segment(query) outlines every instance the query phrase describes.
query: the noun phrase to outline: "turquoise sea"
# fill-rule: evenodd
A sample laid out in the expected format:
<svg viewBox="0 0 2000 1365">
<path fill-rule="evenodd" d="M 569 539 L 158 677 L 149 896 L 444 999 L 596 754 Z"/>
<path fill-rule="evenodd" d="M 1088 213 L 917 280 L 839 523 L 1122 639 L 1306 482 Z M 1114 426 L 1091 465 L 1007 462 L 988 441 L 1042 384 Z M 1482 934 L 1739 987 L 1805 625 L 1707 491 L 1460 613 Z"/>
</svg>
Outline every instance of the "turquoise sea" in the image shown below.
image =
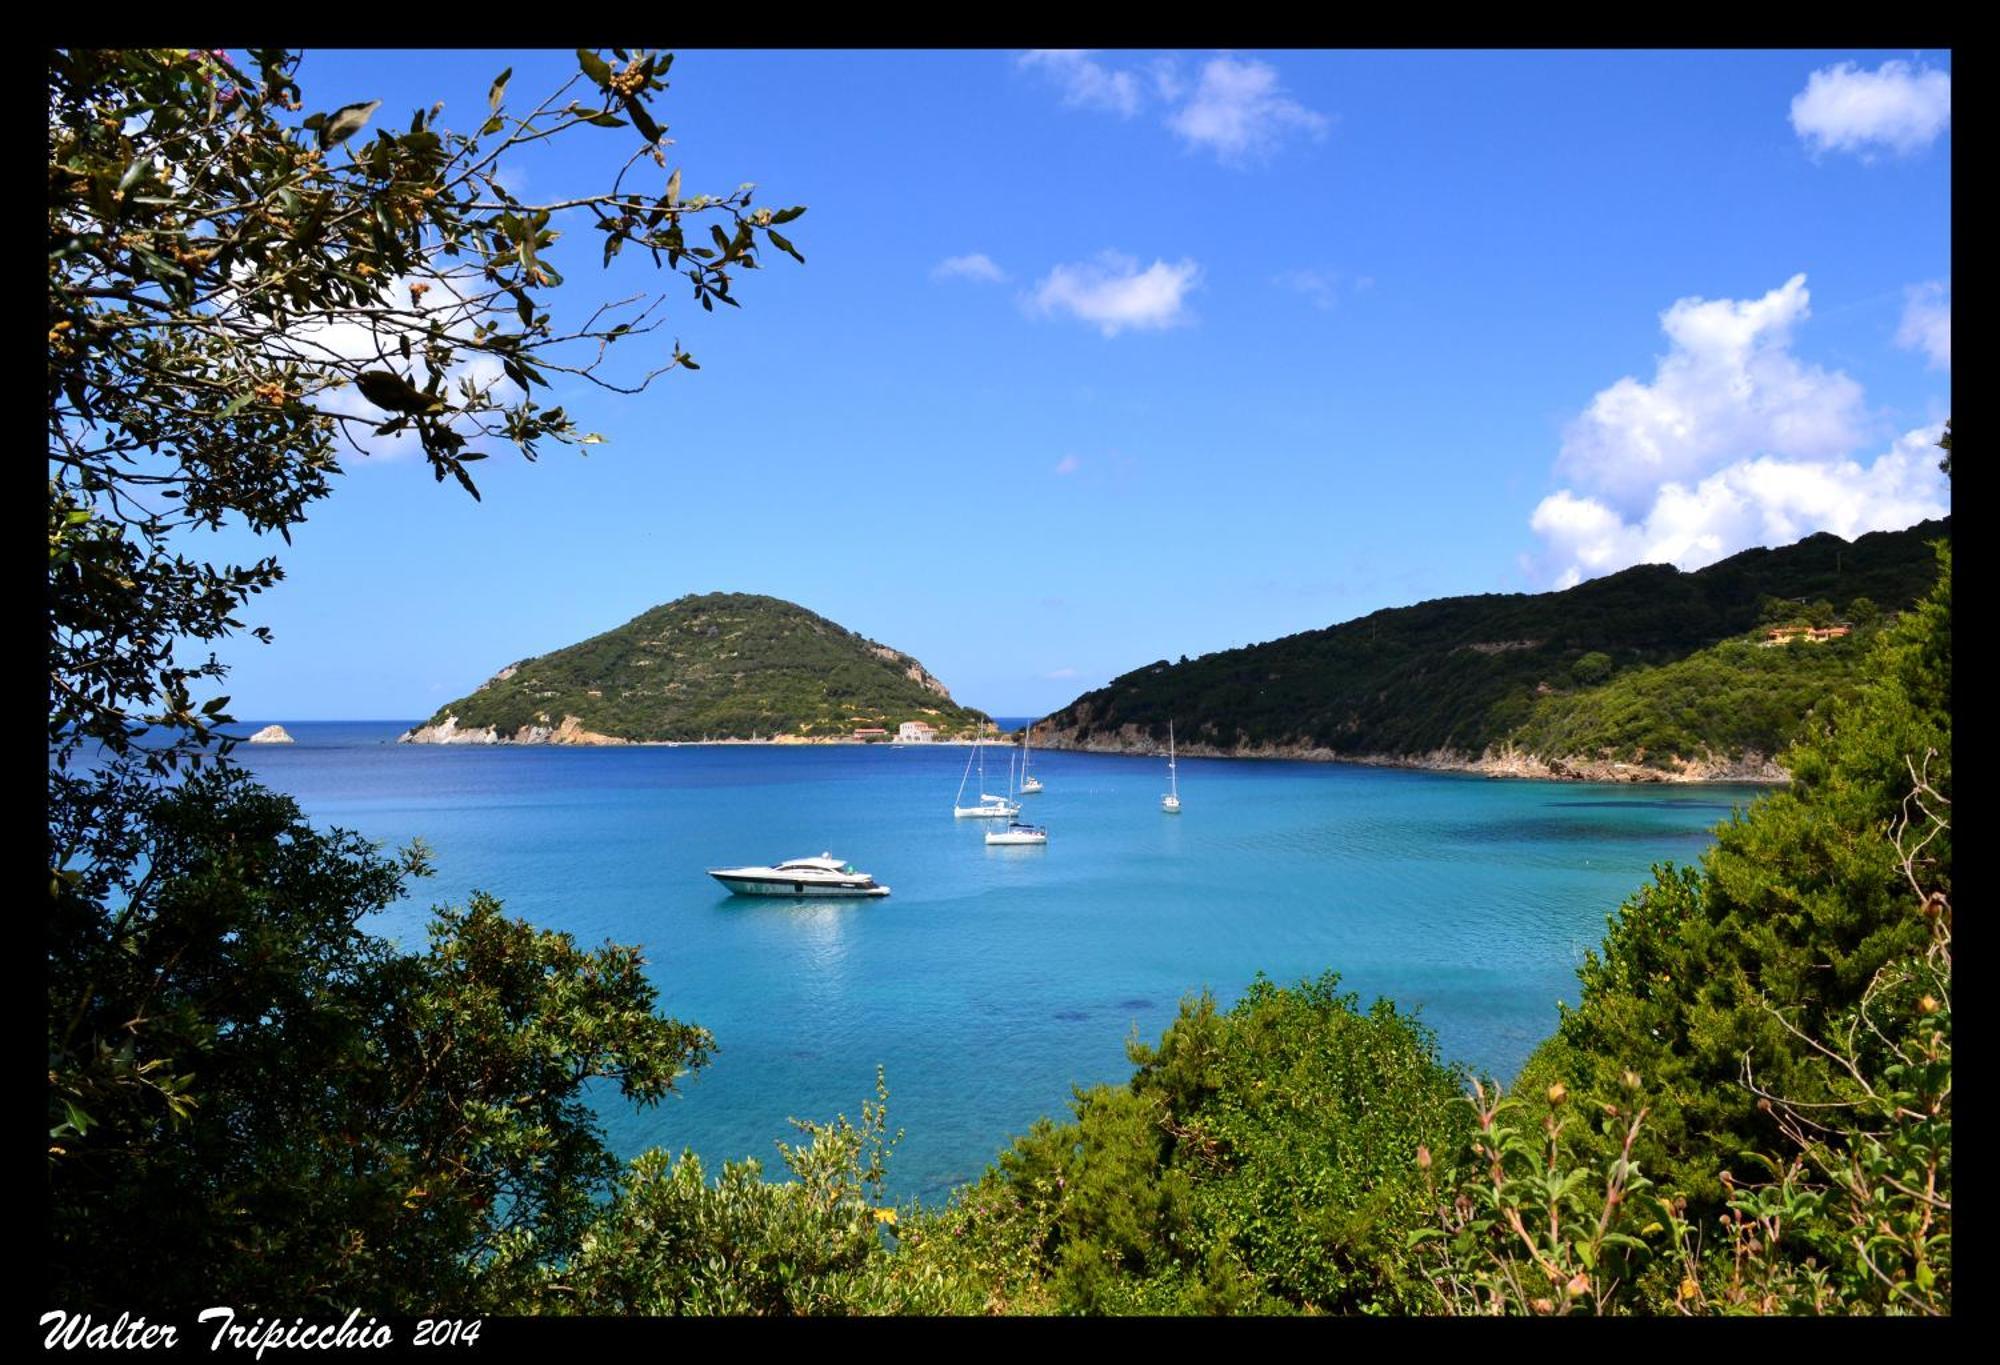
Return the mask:
<svg viewBox="0 0 2000 1365">
<path fill-rule="evenodd" d="M 1145 758 L 1037 752 L 1045 793 L 1025 798 L 1027 813 L 1051 827 L 1046 848 L 986 848 L 983 822 L 950 816 L 968 750 L 955 746 L 542 748 L 406 746 L 392 741 L 410 722 L 283 722 L 298 743 L 235 751 L 267 784 L 296 796 L 311 817 L 394 845 L 420 835 L 435 848 L 437 874 L 372 927 L 418 948 L 427 907 L 486 889 L 516 914 L 594 945 L 609 940 L 643 945 L 666 1012 L 708 1027 L 720 1043 L 715 1061 L 662 1107 L 636 1112 L 608 1093 L 602 1111 L 611 1143 L 627 1156 L 651 1145 L 695 1149 L 709 1164 L 753 1154 L 772 1166 L 789 1117 L 855 1117 L 885 1066 L 892 1124 L 907 1131 L 889 1166 L 892 1191 L 937 1201 L 1039 1115 L 1062 1115 L 1073 1086 L 1125 1079 L 1127 1035 L 1156 1039 L 1183 995 L 1208 987 L 1226 1004 L 1260 971 L 1284 983 L 1334 968 L 1352 990 L 1418 1008 L 1449 1056 L 1506 1079 L 1556 1023 L 1556 1001 L 1576 999 L 1575 966 L 1602 939 L 1606 917 L 1656 862 L 1696 858 L 1716 824 L 1757 789 L 1554 784 L 1299 762 L 1182 759 L 1183 815 L 1163 815 L 1164 763 Z M 731 898 L 703 869 L 828 851 L 894 888 L 885 900 L 802 903 Z M 989 791 L 1005 780 L 1006 750 L 988 748 Z"/>
</svg>

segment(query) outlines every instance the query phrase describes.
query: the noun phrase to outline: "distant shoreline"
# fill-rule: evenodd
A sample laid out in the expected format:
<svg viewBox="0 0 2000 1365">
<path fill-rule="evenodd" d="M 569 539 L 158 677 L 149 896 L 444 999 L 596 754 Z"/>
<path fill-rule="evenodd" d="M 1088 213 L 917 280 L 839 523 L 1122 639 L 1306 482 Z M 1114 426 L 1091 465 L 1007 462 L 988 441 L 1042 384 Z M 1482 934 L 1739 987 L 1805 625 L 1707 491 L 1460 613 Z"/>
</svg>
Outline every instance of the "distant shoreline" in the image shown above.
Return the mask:
<svg viewBox="0 0 2000 1365">
<path fill-rule="evenodd" d="M 1745 785 L 1782 787 L 1792 780 L 1775 763 L 1758 754 L 1740 759 L 1681 761 L 1672 769 L 1576 756 L 1552 759 L 1515 751 L 1474 755 L 1443 751 L 1419 755 L 1344 754 L 1321 748 L 1296 745 L 1229 750 L 1198 744 L 1179 747 L 1181 758 L 1332 763 L 1351 766 L 1454 773 L 1500 779 L 1642 785 Z M 816 748 L 833 747 L 915 749 L 969 748 L 980 743 L 1009 748 L 1020 748 L 1019 730 L 979 739 L 943 739 L 913 742 L 800 737 L 682 741 L 625 740 L 582 732 L 574 738 L 505 739 L 482 731 L 460 732 L 468 737 L 411 739 L 437 727 L 413 727 L 395 741 L 447 747 L 570 748 L 656 748 L 705 747 Z M 1054 735 L 1036 744 L 1037 750 L 1163 760 L 1166 749 L 1145 744 L 1081 744 Z"/>
<path fill-rule="evenodd" d="M 1741 759 L 1678 760 L 1672 769 L 1577 756 L 1550 758 L 1514 750 L 1473 754 L 1442 750 L 1424 754 L 1346 754 L 1304 745 L 1268 745 L 1258 749 L 1223 750 L 1209 744 L 1179 745 L 1179 757 L 1317 762 L 1404 770 L 1463 773 L 1487 778 L 1638 785 L 1756 785 L 1776 788 L 1790 784 L 1791 777 L 1762 754 L 1747 754 Z M 1166 749 L 1146 743 L 1107 744 L 1079 743 L 1054 734 L 1037 747 L 1047 752 L 1074 752 L 1165 759 Z"/>
</svg>

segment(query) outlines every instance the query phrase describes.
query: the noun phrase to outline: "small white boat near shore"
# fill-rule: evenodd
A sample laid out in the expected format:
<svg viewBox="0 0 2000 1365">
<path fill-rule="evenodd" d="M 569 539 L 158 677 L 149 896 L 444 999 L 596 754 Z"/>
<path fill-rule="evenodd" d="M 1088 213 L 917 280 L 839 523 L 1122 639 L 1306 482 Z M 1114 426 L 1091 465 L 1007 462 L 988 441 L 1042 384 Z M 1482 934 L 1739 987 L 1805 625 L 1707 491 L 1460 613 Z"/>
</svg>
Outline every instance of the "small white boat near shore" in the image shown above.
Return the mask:
<svg viewBox="0 0 2000 1365">
<path fill-rule="evenodd" d="M 736 895 L 775 897 L 877 897 L 890 895 L 890 888 L 877 884 L 872 876 L 827 853 L 818 856 L 789 860 L 773 866 L 710 869 L 709 874 Z"/>
</svg>

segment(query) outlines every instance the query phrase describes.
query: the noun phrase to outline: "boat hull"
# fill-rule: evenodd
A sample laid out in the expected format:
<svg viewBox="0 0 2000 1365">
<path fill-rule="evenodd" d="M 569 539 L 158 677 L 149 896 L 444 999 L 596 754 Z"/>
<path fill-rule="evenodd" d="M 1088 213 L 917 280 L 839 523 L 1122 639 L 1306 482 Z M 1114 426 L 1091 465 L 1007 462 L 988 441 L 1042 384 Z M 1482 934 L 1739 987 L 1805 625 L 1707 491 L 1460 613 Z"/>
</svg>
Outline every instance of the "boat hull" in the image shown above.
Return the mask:
<svg viewBox="0 0 2000 1365">
<path fill-rule="evenodd" d="M 954 818 L 1011 818 L 1019 814 L 1019 806 L 996 806 L 954 807 Z"/>
<path fill-rule="evenodd" d="M 818 881 L 777 877 L 769 874 L 751 875 L 711 871 L 710 875 L 735 895 L 760 897 L 809 898 L 846 898 L 887 896 L 891 889 L 864 880 L 848 879 L 836 881 Z"/>
</svg>

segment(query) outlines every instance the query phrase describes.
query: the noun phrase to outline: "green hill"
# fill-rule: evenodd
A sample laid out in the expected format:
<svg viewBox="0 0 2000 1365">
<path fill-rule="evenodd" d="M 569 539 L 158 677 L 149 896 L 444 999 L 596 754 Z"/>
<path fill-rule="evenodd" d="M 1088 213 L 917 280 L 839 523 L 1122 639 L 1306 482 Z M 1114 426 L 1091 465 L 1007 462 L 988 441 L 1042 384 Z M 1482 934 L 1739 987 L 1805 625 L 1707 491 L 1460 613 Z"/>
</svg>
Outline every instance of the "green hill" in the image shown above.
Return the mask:
<svg viewBox="0 0 2000 1365">
<path fill-rule="evenodd" d="M 1860 617 L 1864 637 L 1874 614 L 1900 612 L 1927 591 L 1937 574 L 1929 543 L 1950 534 L 1949 518 L 1847 541 L 1823 532 L 1783 548 L 1750 550 L 1693 573 L 1661 565 L 1639 566 L 1558 592 L 1455 597 L 1385 610 L 1343 624 L 1188 660 L 1151 663 L 1081 697 L 1047 719 L 1036 740 L 1051 747 L 1148 750 L 1164 744 L 1170 717 L 1182 746 L 1195 753 L 1315 753 L 1340 757 L 1406 759 L 1441 754 L 1467 761 L 1515 750 L 1553 760 L 1578 756 L 1668 768 L 1680 760 L 1730 760 L 1773 754 L 1813 703 L 1857 681 L 1862 651 L 1853 639 L 1758 649 L 1752 637 L 1762 626 L 1795 619 Z"/>
<path fill-rule="evenodd" d="M 983 713 L 954 704 L 947 689 L 914 659 L 789 602 L 767 596 L 717 593 L 687 596 L 645 612 L 622 626 L 561 650 L 513 664 L 469 696 L 447 704 L 408 738 L 436 743 L 467 739 L 573 742 L 751 739 L 786 735 L 833 740 L 870 726 L 894 732 L 903 721 L 926 721 L 944 737 L 975 732 L 990 724 Z"/>
</svg>

